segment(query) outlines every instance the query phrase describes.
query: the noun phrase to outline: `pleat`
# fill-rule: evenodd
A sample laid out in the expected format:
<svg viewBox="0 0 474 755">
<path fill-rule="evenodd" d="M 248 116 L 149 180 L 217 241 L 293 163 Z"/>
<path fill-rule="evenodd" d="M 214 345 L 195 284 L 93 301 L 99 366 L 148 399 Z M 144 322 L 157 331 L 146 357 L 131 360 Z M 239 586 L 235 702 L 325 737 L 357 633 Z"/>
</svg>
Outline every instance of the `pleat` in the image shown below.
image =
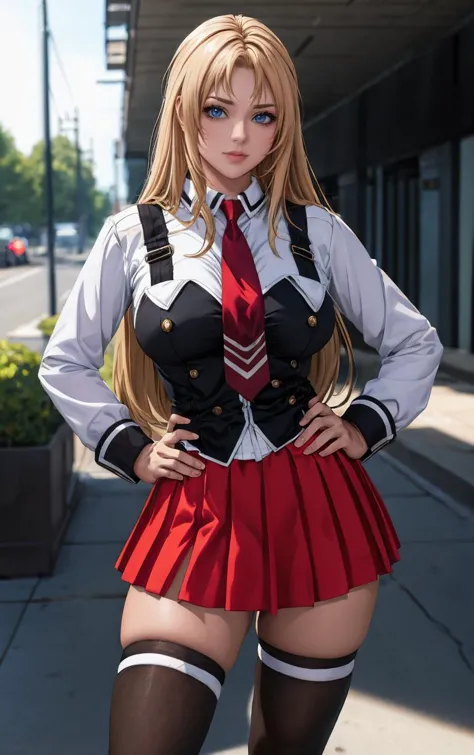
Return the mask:
<svg viewBox="0 0 474 755">
<path fill-rule="evenodd" d="M 346 541 L 344 535 L 345 523 L 339 515 L 337 505 L 344 491 L 337 489 L 337 484 L 330 485 L 328 470 L 324 470 L 325 464 L 319 463 L 325 459 L 316 460 L 314 455 L 304 455 L 301 449 L 295 449 L 291 455 L 299 480 L 299 506 L 306 513 L 313 579 L 315 587 L 312 602 L 329 599 L 335 591 L 345 594 L 349 588 L 350 581 L 347 574 L 347 563 L 350 556 L 347 552 Z"/>
<path fill-rule="evenodd" d="M 377 490 L 360 462 L 351 460 L 341 451 L 324 458 L 317 454 L 305 455 L 302 449 L 291 444 L 258 462 L 236 460 L 226 467 L 207 460 L 202 476 L 181 481 L 160 480 L 153 488 L 116 564 L 124 580 L 158 594 L 166 594 L 186 554 L 190 551 L 190 560 L 177 598 L 201 606 L 236 610 L 277 612 L 279 608 L 306 606 L 346 594 L 349 590 L 372 581 L 389 571 L 398 558 L 399 540 L 387 510 Z"/>
<path fill-rule="evenodd" d="M 194 597 L 199 595 L 198 604 L 206 606 L 224 605 L 226 574 L 225 566 L 228 547 L 229 531 L 231 524 L 230 515 L 226 507 L 229 469 L 216 464 L 208 465 L 201 476 L 202 486 L 202 500 L 197 502 L 196 506 L 198 511 L 197 526 L 191 558 L 179 595 L 180 599 L 195 602 Z"/>
<path fill-rule="evenodd" d="M 268 456 L 268 470 L 264 472 L 264 492 L 262 503 L 265 509 L 269 557 L 269 570 L 271 591 L 267 605 L 270 612 L 275 613 L 281 605 L 290 606 L 295 600 L 297 605 L 313 605 L 314 585 L 310 552 L 311 545 L 306 518 L 300 506 L 300 480 L 291 456 L 284 448 L 276 453 Z"/>
</svg>

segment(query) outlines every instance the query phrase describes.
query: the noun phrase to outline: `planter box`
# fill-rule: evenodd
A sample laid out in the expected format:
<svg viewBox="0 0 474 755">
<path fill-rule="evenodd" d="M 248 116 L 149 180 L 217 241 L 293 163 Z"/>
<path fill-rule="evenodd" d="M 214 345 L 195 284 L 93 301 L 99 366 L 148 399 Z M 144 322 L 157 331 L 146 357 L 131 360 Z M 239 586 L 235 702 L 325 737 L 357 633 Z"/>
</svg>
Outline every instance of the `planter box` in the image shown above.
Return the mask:
<svg viewBox="0 0 474 755">
<path fill-rule="evenodd" d="M 16 448 L 0 448 L 0 577 L 18 577 L 51 575 L 62 539 L 71 511 L 68 501 L 73 483 L 73 432 L 65 423 L 60 426 L 47 446 Z"/>
</svg>

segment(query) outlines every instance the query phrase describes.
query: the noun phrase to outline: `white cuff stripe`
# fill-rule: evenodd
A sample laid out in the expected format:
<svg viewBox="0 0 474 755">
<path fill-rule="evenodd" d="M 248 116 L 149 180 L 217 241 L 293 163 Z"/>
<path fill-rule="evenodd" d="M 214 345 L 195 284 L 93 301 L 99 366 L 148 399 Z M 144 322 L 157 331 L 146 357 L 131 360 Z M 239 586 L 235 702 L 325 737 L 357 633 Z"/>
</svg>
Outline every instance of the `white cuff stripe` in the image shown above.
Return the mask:
<svg viewBox="0 0 474 755">
<path fill-rule="evenodd" d="M 377 451 L 389 443 L 390 439 L 385 438 L 372 446 L 371 451 L 375 453 Z"/>
<path fill-rule="evenodd" d="M 171 668 L 175 670 L 190 676 L 203 683 L 214 693 L 217 699 L 220 697 L 222 686 L 216 677 L 204 670 L 194 665 L 173 657 L 162 654 L 154 653 L 143 653 L 128 657 L 119 664 L 117 674 L 126 668 L 141 665 L 154 665 Z"/>
<path fill-rule="evenodd" d="M 133 425 L 139 427 L 134 421 L 130 420 L 124 420 L 124 422 L 117 426 L 110 434 L 104 442 L 99 453 L 98 460 L 102 463 L 108 464 L 108 463 L 105 459 L 105 455 L 111 442 L 117 435 L 120 432 L 126 427 Z M 113 467 L 114 466 L 109 464 L 109 466 Z"/>
<path fill-rule="evenodd" d="M 380 406 L 376 403 L 364 398 L 357 398 L 353 400 L 353 404 L 364 405 L 370 408 L 378 413 L 382 420 L 384 424 L 386 431 L 386 439 L 392 439 L 393 437 L 392 429 L 390 423 L 386 414 Z"/>
<path fill-rule="evenodd" d="M 115 473 L 122 478 L 126 480 L 134 483 L 136 481 L 128 475 L 121 469 L 113 464 L 109 462 L 104 460 L 100 460 L 100 465 L 105 468 Z"/>
<path fill-rule="evenodd" d="M 352 673 L 355 663 L 355 659 L 347 664 L 342 666 L 332 668 L 320 669 L 309 669 L 295 666 L 275 658 L 269 654 L 258 644 L 258 656 L 262 662 L 268 667 L 278 672 L 287 676 L 302 680 L 313 681 L 330 681 L 340 679 L 348 676 Z"/>
</svg>

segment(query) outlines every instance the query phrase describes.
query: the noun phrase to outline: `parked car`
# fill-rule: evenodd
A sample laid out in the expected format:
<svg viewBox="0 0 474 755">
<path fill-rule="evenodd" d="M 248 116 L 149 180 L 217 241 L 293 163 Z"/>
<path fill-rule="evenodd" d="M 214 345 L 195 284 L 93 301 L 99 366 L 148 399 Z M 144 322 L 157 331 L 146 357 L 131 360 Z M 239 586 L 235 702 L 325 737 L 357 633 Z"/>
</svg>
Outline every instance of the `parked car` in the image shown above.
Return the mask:
<svg viewBox="0 0 474 755">
<path fill-rule="evenodd" d="M 65 223 L 59 222 L 55 224 L 55 246 L 57 250 L 69 253 L 77 253 L 79 245 L 79 233 L 77 224 L 71 223 Z"/>
<path fill-rule="evenodd" d="M 28 264 L 29 260 L 27 251 L 28 247 L 28 239 L 21 237 L 15 235 L 12 228 L 8 226 L 0 226 L 0 267 L 7 267 L 24 264 Z"/>
</svg>

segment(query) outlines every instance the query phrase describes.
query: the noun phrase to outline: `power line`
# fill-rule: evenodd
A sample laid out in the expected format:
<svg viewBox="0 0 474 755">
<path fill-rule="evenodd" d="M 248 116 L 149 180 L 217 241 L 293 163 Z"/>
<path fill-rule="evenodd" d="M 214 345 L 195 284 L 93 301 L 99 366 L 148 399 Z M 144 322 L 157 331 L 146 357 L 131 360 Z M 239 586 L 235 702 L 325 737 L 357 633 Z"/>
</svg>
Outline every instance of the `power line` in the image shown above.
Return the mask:
<svg viewBox="0 0 474 755">
<path fill-rule="evenodd" d="M 49 88 L 49 93 L 55 110 L 57 118 L 59 119 L 61 118 L 57 102 L 55 98 L 54 93 L 50 85 Z"/>
<path fill-rule="evenodd" d="M 74 95 L 68 78 L 63 64 L 61 59 L 54 35 L 50 31 L 50 37 L 58 65 L 70 94 L 73 106 L 75 104 Z"/>
</svg>

